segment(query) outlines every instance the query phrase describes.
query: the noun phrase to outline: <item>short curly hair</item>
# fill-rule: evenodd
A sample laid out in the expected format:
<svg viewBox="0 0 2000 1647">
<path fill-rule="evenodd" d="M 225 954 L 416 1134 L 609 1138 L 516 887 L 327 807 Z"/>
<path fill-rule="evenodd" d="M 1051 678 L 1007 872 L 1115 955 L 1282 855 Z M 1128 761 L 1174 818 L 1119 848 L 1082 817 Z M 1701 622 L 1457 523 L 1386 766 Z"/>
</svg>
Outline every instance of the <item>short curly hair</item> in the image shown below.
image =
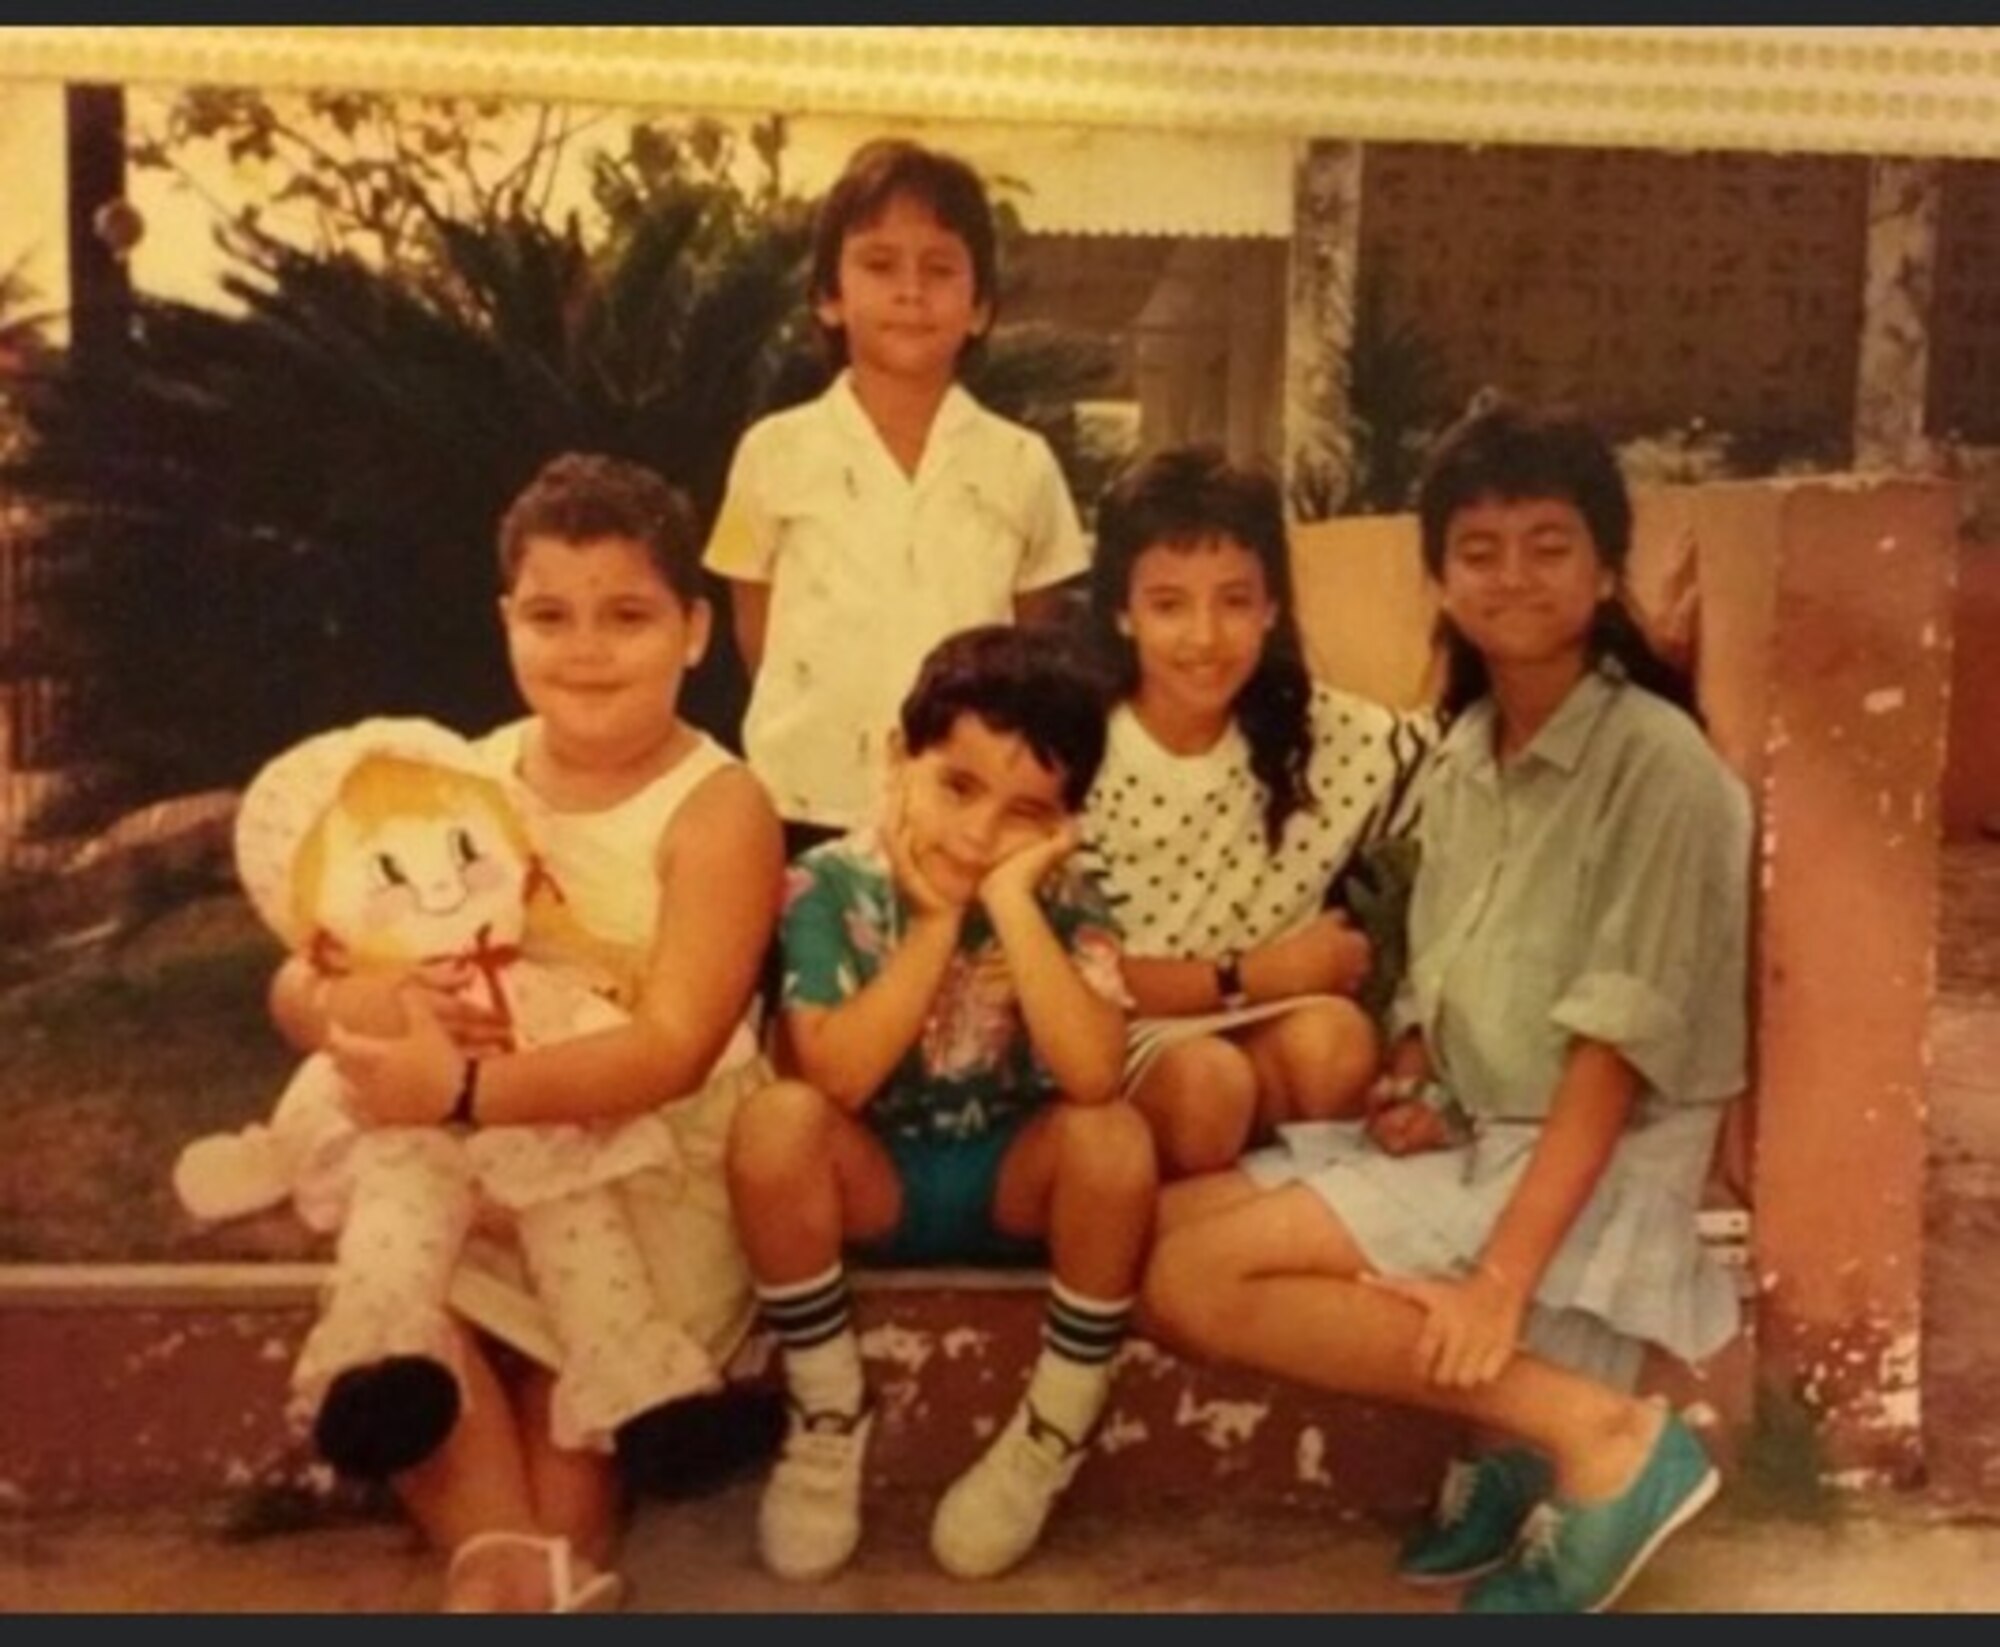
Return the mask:
<svg viewBox="0 0 2000 1647">
<path fill-rule="evenodd" d="M 666 585 L 686 604 L 702 598 L 701 536 L 694 512 L 685 495 L 646 465 L 598 453 L 568 452 L 549 460 L 510 504 L 500 523 L 498 537 L 499 574 L 503 591 L 513 590 L 530 538 L 548 537 L 571 545 L 614 536 L 640 543 Z"/>
<path fill-rule="evenodd" d="M 1060 638 L 1048 632 L 995 623 L 961 630 L 940 641 L 924 658 L 917 681 L 901 705 L 900 722 L 905 752 L 916 756 L 948 739 L 961 715 L 974 714 L 993 732 L 1019 735 L 1039 764 L 1061 776 L 1064 805 L 1071 812 L 1080 811 L 1102 763 L 1105 748 L 1107 704 L 1096 677 Z"/>
</svg>

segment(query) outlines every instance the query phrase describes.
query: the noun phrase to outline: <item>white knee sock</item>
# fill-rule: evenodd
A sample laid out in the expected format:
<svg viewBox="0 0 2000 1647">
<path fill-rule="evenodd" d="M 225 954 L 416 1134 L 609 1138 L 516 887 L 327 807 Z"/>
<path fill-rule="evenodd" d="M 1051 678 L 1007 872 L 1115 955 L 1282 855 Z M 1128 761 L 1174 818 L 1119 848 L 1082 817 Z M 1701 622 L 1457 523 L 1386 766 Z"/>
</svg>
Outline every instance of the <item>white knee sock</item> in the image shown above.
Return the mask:
<svg viewBox="0 0 2000 1647">
<path fill-rule="evenodd" d="M 1044 1332 L 1044 1347 L 1032 1371 L 1026 1398 L 1043 1419 L 1055 1425 L 1075 1443 L 1086 1439 L 1108 1402 L 1113 1360 L 1127 1330 L 1134 1300 L 1093 1299 L 1052 1280 Z"/>
<path fill-rule="evenodd" d="M 865 1384 L 857 1337 L 852 1326 L 849 1292 L 843 1266 L 836 1262 L 828 1271 L 803 1281 L 757 1289 L 763 1316 L 780 1340 L 787 1386 L 795 1403 L 807 1414 L 831 1412 L 849 1416 L 859 1411 L 865 1398 Z"/>
</svg>

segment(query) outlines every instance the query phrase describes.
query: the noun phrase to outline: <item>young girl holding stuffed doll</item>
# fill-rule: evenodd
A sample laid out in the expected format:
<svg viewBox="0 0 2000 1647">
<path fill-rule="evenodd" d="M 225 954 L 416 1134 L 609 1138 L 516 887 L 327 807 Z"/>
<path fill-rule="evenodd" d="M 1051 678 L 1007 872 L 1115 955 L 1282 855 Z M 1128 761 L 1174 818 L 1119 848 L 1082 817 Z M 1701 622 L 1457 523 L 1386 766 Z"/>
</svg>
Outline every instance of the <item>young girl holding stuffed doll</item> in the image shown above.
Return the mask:
<svg viewBox="0 0 2000 1647">
<path fill-rule="evenodd" d="M 682 1169 L 624 1185 L 661 1303 L 720 1361 L 746 1332 L 754 1309 L 718 1166 L 736 1099 L 768 1077 L 747 1026 L 759 967 L 774 927 L 783 876 L 780 825 L 760 785 L 741 764 L 677 715 L 678 689 L 709 643 L 709 608 L 699 595 L 699 540 L 687 505 L 649 470 L 606 458 L 570 454 L 548 464 L 511 506 L 500 527 L 501 614 L 513 676 L 530 716 L 496 731 L 482 745 L 527 816 L 571 920 L 588 938 L 538 958 L 578 968 L 630 1013 L 625 1023 L 551 1045 L 513 1051 L 490 1020 L 412 974 L 384 1001 L 382 988 L 288 961 L 273 986 L 273 1014 L 297 1045 L 328 1048 L 350 1088 L 350 1108 L 364 1126 L 431 1125 L 453 1118 L 477 1126 L 614 1119 L 657 1109 L 675 1132 Z M 615 1605 L 622 1587 L 609 1565 L 618 1505 L 609 1453 L 560 1447 L 549 1431 L 550 1370 L 532 1361 L 547 1337 L 523 1326 L 523 1290 L 497 1271 L 453 1296 L 468 1320 L 458 1358 L 467 1393 L 457 1425 L 436 1453 L 392 1479 L 398 1495 L 436 1546 L 451 1554 L 445 1605 L 453 1611 L 544 1611 Z"/>
</svg>

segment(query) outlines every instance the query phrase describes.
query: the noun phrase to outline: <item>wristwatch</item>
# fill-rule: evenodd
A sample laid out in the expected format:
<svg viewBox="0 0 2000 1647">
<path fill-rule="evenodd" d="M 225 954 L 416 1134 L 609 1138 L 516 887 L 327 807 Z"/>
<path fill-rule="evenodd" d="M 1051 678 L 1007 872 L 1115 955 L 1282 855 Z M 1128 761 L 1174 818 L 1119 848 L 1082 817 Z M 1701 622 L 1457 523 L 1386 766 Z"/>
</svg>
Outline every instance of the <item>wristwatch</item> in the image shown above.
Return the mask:
<svg viewBox="0 0 2000 1647">
<path fill-rule="evenodd" d="M 1238 1011 L 1250 1003 L 1241 975 L 1241 954 L 1233 949 L 1221 956 L 1215 964 L 1216 980 L 1221 1007 L 1228 1011 Z"/>
</svg>

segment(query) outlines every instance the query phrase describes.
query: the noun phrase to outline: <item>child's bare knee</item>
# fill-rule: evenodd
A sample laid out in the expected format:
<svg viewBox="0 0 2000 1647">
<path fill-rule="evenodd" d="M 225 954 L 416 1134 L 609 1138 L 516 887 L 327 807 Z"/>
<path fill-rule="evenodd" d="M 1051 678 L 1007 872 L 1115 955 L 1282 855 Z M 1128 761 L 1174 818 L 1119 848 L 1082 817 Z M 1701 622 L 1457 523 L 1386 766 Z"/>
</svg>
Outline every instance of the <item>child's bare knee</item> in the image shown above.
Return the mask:
<svg viewBox="0 0 2000 1647">
<path fill-rule="evenodd" d="M 1153 1133 L 1145 1120 L 1128 1101 L 1117 1100 L 1097 1105 L 1064 1105 L 1058 1119 L 1058 1149 L 1056 1167 L 1058 1177 L 1087 1188 L 1090 1194 L 1108 1205 L 1141 1202 L 1150 1207 L 1159 1179 Z"/>
<path fill-rule="evenodd" d="M 1337 999 L 1303 1008 L 1287 1017 L 1279 1047 L 1298 1115 L 1307 1119 L 1327 1119 L 1355 1112 L 1380 1065 L 1378 1036 L 1368 1016 L 1355 1002 Z"/>
<path fill-rule="evenodd" d="M 1141 1111 L 1151 1124 L 1163 1172 L 1171 1178 L 1224 1169 L 1239 1157 L 1249 1138 L 1257 1111 L 1257 1080 L 1254 1065 L 1240 1047 L 1219 1038 L 1205 1038 L 1174 1049 L 1175 1061 L 1158 1084 L 1150 1087 Z"/>
<path fill-rule="evenodd" d="M 1205 1036 L 1176 1045 L 1162 1053 L 1148 1084 L 1158 1083 L 1159 1089 L 1168 1097 L 1184 1093 L 1202 1095 L 1218 1092 L 1255 1099 L 1256 1069 L 1247 1051 L 1233 1042 L 1218 1036 Z"/>
<path fill-rule="evenodd" d="M 1180 1234 L 1168 1233 L 1157 1240 L 1142 1277 L 1135 1313 L 1135 1325 L 1146 1335 L 1172 1347 L 1195 1348 L 1214 1342 L 1218 1336 L 1213 1320 L 1216 1290 L 1198 1246 Z"/>
<path fill-rule="evenodd" d="M 1248 1098 L 1232 1103 L 1224 1096 L 1208 1106 L 1189 1102 L 1164 1119 L 1159 1142 L 1163 1169 L 1169 1176 L 1182 1177 L 1224 1170 L 1239 1158 L 1250 1140 L 1255 1111 L 1254 1101 Z"/>
<path fill-rule="evenodd" d="M 757 1187 L 787 1180 L 805 1164 L 825 1157 L 823 1142 L 830 1104 L 816 1088 L 801 1082 L 783 1081 L 758 1089 L 743 1100 L 733 1120 L 727 1146 L 727 1167 L 732 1186 Z"/>
</svg>

